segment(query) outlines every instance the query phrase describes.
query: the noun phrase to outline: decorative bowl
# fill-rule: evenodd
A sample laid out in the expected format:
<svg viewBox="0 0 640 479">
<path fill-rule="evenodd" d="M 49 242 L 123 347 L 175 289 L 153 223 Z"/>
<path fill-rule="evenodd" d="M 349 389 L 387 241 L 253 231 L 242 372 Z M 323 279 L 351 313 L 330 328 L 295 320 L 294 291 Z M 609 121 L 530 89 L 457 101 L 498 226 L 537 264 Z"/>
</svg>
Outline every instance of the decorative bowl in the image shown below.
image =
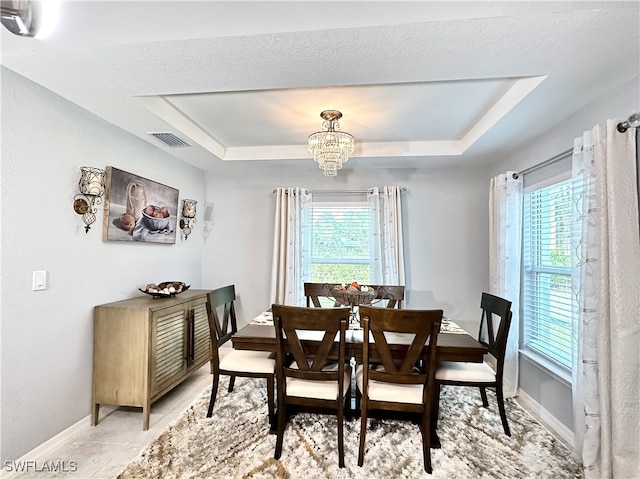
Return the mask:
<svg viewBox="0 0 640 479">
<path fill-rule="evenodd" d="M 354 291 L 340 290 L 335 288 L 331 290 L 331 294 L 338 303 L 345 306 L 354 306 L 364 304 L 371 304 L 377 295 L 377 291 L 373 290 L 363 291 Z"/>
<path fill-rule="evenodd" d="M 146 289 L 138 288 L 141 292 L 152 296 L 155 298 L 161 298 L 174 297 L 179 294 L 189 289 L 191 285 L 187 285 L 182 282 L 172 281 L 167 282 L 163 282 L 158 284 L 149 284 Z M 169 290 L 171 287 L 173 291 Z"/>
<path fill-rule="evenodd" d="M 159 218 L 147 215 L 144 209 L 142 211 L 143 220 L 147 228 L 153 231 L 159 231 L 163 230 L 167 228 L 169 224 L 169 217 Z"/>
</svg>

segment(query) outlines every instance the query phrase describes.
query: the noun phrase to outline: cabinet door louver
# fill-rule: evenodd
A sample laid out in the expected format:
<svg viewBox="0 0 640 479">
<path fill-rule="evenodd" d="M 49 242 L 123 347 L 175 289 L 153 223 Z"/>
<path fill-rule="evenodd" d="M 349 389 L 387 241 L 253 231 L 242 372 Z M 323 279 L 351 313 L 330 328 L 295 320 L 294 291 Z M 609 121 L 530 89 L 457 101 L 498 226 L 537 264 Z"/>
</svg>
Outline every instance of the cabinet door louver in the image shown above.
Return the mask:
<svg viewBox="0 0 640 479">
<path fill-rule="evenodd" d="M 173 377 L 185 367 L 185 340 L 184 342 L 185 319 L 183 310 L 178 310 L 158 318 L 156 329 L 155 386 L 161 386 L 163 382 Z"/>
<path fill-rule="evenodd" d="M 200 363 L 203 359 L 209 360 L 210 356 L 210 336 L 206 305 L 203 303 L 194 306 L 194 327 L 195 331 L 194 338 L 194 359 L 196 364 Z"/>
</svg>

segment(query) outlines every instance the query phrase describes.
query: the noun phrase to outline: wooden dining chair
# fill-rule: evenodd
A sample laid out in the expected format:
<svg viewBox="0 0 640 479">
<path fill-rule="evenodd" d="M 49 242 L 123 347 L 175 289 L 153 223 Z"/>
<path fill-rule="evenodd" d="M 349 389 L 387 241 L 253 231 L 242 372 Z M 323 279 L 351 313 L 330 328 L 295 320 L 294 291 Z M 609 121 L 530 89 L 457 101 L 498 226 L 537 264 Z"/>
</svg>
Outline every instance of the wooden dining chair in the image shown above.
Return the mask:
<svg viewBox="0 0 640 479">
<path fill-rule="evenodd" d="M 314 307 L 318 308 L 322 307 L 321 298 L 327 298 L 331 301 L 326 301 L 324 307 L 331 306 L 339 308 L 340 304 L 334 301 L 331 295 L 331 289 L 338 284 L 336 283 L 322 283 L 304 282 L 304 293 L 306 300 L 306 307 Z M 333 304 L 330 304 L 332 300 Z"/>
<path fill-rule="evenodd" d="M 356 370 L 356 383 L 361 396 L 361 426 L 358 461 L 358 465 L 362 466 L 364 461 L 367 419 L 371 410 L 388 410 L 419 414 L 423 446 L 424 469 L 428 473 L 432 472 L 430 449 L 431 445 L 431 405 L 435 392 L 436 348 L 439 329 L 443 314 L 443 310 L 415 310 L 383 308 L 360 306 L 360 319 L 363 330 L 363 360 Z M 406 344 L 399 346 L 397 338 L 404 335 Z"/>
<path fill-rule="evenodd" d="M 277 437 L 274 458 L 279 459 L 281 455 L 285 426 L 291 407 L 313 408 L 313 412 L 327 412 L 337 415 L 339 467 L 344 467 L 344 442 L 343 425 L 345 401 L 350 391 L 350 371 L 345 364 L 345 338 L 350 312 L 350 308 L 308 308 L 273 304 L 272 309 L 276 331 L 277 351 L 277 390 L 278 418 Z"/>
<path fill-rule="evenodd" d="M 236 377 L 253 377 L 266 379 L 267 385 L 268 413 L 270 426 L 274 424 L 275 420 L 274 404 L 275 356 L 272 352 L 241 350 L 232 349 L 224 355 L 220 355 L 220 347 L 230 339 L 237 331 L 237 321 L 234 304 L 236 298 L 234 284 L 211 291 L 208 296 L 207 308 L 212 349 L 213 381 L 207 417 L 211 417 L 214 409 L 220 375 L 226 375 L 230 377 L 228 391 L 232 393 Z"/>
<path fill-rule="evenodd" d="M 402 309 L 403 307 L 403 302 L 405 298 L 405 286 L 395 285 L 383 285 L 379 286 L 372 286 L 377 289 L 378 293 L 376 300 L 386 300 L 386 303 L 384 303 L 384 307 Z"/>
<path fill-rule="evenodd" d="M 486 293 L 482 293 L 481 305 L 482 313 L 478 337 L 478 341 L 485 346 L 494 359 L 495 365 L 491 365 L 486 360 L 482 363 L 445 361 L 440 364 L 436 372 L 436 380 L 438 384 L 438 389 L 442 385 L 479 387 L 483 406 L 488 407 L 486 388 L 490 387 L 495 388 L 498 407 L 504 431 L 507 436 L 511 435 L 505 411 L 503 391 L 503 377 L 505 353 L 512 315 L 511 308 L 511 302 L 500 297 Z M 439 400 L 435 404 L 436 410 L 434 414 L 438 414 Z"/>
</svg>

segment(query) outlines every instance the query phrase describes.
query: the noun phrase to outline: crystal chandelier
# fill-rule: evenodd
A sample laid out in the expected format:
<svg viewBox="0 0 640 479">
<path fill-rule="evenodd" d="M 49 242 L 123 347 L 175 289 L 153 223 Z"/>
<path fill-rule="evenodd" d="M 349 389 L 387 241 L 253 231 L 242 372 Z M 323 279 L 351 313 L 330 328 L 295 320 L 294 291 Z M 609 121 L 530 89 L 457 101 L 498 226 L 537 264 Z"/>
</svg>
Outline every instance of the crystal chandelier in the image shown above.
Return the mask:
<svg viewBox="0 0 640 479">
<path fill-rule="evenodd" d="M 342 116 L 342 112 L 335 110 L 325 110 L 319 115 L 324 119 L 323 126 L 326 130 L 313 133 L 308 138 L 308 151 L 313 154 L 314 159 L 322 170 L 325 176 L 336 176 L 338 171 L 348 159 L 349 154 L 353 153 L 354 149 L 354 137 L 348 133 L 339 131 L 340 127 L 338 121 Z"/>
</svg>

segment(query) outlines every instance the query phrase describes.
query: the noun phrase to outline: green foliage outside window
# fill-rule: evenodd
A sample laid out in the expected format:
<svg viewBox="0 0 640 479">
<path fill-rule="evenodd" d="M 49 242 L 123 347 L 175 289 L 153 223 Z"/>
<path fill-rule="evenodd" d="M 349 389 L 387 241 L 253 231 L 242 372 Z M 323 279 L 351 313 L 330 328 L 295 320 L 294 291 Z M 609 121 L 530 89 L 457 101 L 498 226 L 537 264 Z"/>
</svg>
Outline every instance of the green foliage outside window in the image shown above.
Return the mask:
<svg viewBox="0 0 640 479">
<path fill-rule="evenodd" d="M 370 276 L 370 269 L 368 264 L 324 264 L 314 263 L 311 268 L 312 278 L 312 282 L 340 283 L 347 282 L 356 281 L 360 284 L 368 284 Z"/>
</svg>

